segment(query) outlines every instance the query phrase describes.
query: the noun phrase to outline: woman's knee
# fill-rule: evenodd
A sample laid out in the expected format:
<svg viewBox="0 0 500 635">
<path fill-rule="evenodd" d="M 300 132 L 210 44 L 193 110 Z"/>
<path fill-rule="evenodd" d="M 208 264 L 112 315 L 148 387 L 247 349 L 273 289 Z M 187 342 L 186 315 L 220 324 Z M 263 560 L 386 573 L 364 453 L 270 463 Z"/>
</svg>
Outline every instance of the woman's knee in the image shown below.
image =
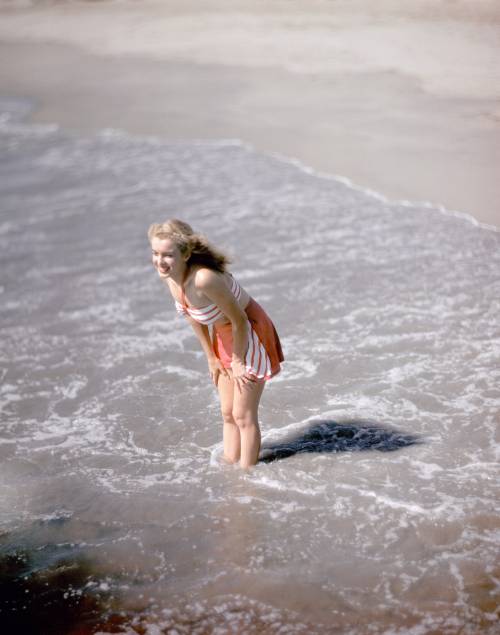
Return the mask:
<svg viewBox="0 0 500 635">
<path fill-rule="evenodd" d="M 224 423 L 233 424 L 235 424 L 235 421 L 233 417 L 233 413 L 231 408 L 229 407 L 222 407 L 221 410 L 222 418 Z"/>
<path fill-rule="evenodd" d="M 251 426 L 256 425 L 257 422 L 254 413 L 250 410 L 233 409 L 232 413 L 232 417 L 234 421 L 239 428 L 247 428 Z"/>
</svg>

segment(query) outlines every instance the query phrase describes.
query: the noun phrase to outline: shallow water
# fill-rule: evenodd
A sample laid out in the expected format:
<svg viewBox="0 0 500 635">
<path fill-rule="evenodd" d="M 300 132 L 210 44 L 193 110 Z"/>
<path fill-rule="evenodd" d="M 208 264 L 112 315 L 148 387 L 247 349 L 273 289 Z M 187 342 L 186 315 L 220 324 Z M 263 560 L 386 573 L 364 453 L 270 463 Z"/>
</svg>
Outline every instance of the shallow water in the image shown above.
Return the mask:
<svg viewBox="0 0 500 635">
<path fill-rule="evenodd" d="M 334 179 L 321 177 L 277 157 L 264 156 L 236 141 L 171 143 L 108 131 L 87 138 L 24 122 L 29 103 L 8 98 L 0 101 L 1 397 L 1 615 L 13 632 L 72 633 L 98 632 L 159 633 L 496 633 L 499 601 L 498 430 L 500 398 L 500 234 L 434 208 L 391 203 Z M 145 232 L 149 223 L 171 216 L 183 217 L 234 255 L 233 273 L 272 316 L 280 334 L 286 358 L 282 373 L 269 383 L 262 401 L 263 459 L 248 475 L 220 464 L 221 428 L 217 399 L 197 343 L 152 270 Z"/>
</svg>

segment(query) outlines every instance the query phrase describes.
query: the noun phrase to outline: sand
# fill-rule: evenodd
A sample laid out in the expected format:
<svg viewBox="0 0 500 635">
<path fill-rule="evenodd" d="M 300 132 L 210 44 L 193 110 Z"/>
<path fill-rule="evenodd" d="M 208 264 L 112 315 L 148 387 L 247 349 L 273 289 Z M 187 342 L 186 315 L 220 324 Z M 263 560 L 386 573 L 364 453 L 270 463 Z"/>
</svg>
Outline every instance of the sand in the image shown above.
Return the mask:
<svg viewBox="0 0 500 635">
<path fill-rule="evenodd" d="M 0 7 L 0 95 L 29 97 L 35 101 L 34 121 L 56 123 L 73 130 L 89 132 L 104 128 L 120 128 L 139 135 L 153 135 L 168 139 L 201 139 L 239 138 L 260 151 L 296 158 L 317 171 L 346 176 L 358 185 L 378 191 L 391 199 L 424 200 L 473 215 L 478 221 L 500 227 L 500 6 L 494 0 L 410 0 L 290 1 L 147 1 L 143 2 L 65 3 L 1 2 Z"/>
</svg>

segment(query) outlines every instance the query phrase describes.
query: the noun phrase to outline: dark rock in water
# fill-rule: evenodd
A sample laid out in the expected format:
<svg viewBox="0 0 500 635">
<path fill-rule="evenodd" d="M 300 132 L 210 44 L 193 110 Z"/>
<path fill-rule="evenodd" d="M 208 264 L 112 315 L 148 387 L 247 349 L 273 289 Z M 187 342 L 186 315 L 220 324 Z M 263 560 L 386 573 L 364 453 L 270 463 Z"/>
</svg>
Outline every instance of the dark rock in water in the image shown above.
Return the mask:
<svg viewBox="0 0 500 635">
<path fill-rule="evenodd" d="M 76 559 L 63 559 L 49 566 L 44 567 L 37 564 L 35 555 L 26 550 L 19 550 L 0 556 L 0 621 L 3 633 L 25 635 L 89 635 L 110 618 L 112 599 L 109 592 L 103 590 L 95 580 L 95 571 L 90 562 L 82 558 Z"/>
<path fill-rule="evenodd" d="M 419 436 L 388 428 L 372 422 L 361 420 L 344 421 L 340 423 L 329 420 L 319 420 L 311 423 L 309 428 L 306 428 L 283 442 L 269 445 L 263 444 L 260 458 L 260 462 L 270 462 L 302 453 L 316 453 L 377 450 L 383 452 L 393 451 L 423 442 Z"/>
</svg>

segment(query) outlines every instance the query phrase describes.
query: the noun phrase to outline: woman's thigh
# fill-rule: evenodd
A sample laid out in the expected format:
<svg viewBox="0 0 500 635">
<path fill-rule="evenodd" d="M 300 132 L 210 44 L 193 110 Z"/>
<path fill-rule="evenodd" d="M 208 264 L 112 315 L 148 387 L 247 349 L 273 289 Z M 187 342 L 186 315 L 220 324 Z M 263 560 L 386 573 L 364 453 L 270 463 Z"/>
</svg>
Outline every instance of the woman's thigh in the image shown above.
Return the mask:
<svg viewBox="0 0 500 635">
<path fill-rule="evenodd" d="M 250 416 L 257 418 L 258 408 L 261 396 L 265 387 L 265 381 L 256 381 L 247 384 L 240 391 L 235 387 L 233 390 L 233 416 L 236 418 L 246 418 Z"/>
</svg>

